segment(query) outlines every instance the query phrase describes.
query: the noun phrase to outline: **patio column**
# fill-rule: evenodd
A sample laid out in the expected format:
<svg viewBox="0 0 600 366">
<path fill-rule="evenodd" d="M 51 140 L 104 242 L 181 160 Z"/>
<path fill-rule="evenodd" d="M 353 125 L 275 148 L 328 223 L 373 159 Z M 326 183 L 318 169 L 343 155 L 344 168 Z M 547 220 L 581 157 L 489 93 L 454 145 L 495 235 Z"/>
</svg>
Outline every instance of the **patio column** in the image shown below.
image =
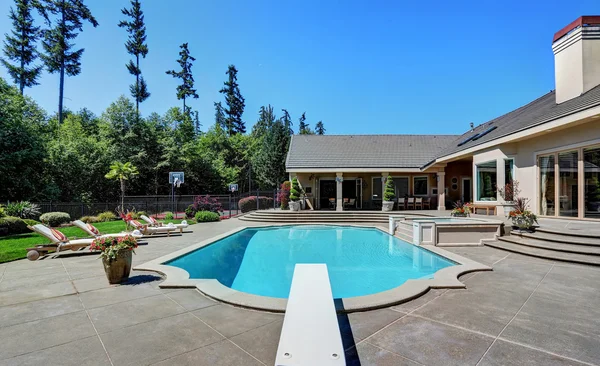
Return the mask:
<svg viewBox="0 0 600 366">
<path fill-rule="evenodd" d="M 445 172 L 437 172 L 437 179 L 438 201 L 438 210 L 446 210 L 445 203 Z"/>
<path fill-rule="evenodd" d="M 336 173 L 336 211 L 343 211 L 343 173 Z"/>
</svg>

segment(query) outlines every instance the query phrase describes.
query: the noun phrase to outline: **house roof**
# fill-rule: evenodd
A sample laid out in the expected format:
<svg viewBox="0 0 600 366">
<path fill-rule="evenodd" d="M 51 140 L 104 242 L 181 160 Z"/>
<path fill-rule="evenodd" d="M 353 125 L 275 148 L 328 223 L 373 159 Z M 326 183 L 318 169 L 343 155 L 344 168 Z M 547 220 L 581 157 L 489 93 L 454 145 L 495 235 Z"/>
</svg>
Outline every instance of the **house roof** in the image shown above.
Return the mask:
<svg viewBox="0 0 600 366">
<path fill-rule="evenodd" d="M 600 85 L 577 97 L 556 105 L 554 90 L 533 101 L 517 109 L 478 126 L 474 129 L 465 133 L 451 143 L 436 156 L 439 158 L 453 154 L 472 147 L 542 124 L 549 122 L 576 112 L 600 105 Z M 460 146 L 458 144 L 478 134 L 486 131 L 495 127 L 496 128 L 484 135 L 474 140 L 470 140 Z"/>
<path fill-rule="evenodd" d="M 294 135 L 291 140 L 286 162 L 286 169 L 313 168 L 419 168 L 430 161 L 450 143 L 457 139 L 458 135 Z"/>
</svg>

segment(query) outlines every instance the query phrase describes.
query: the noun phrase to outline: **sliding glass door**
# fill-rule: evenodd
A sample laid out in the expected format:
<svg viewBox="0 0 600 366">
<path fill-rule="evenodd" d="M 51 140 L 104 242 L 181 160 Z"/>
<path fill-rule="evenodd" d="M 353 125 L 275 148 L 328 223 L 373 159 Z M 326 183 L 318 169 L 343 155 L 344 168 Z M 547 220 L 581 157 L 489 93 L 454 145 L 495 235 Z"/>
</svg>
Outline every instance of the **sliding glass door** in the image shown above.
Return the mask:
<svg viewBox="0 0 600 366">
<path fill-rule="evenodd" d="M 539 211 L 541 215 L 550 216 L 554 216 L 555 212 L 555 207 L 554 203 L 555 197 L 555 162 L 554 155 L 550 155 L 548 156 L 541 156 L 538 161 L 539 171 L 540 206 Z"/>
<path fill-rule="evenodd" d="M 600 219 L 600 147 L 584 149 L 583 151 L 584 169 L 584 205 L 585 209 L 584 214 L 584 218 L 591 218 Z"/>
<path fill-rule="evenodd" d="M 559 216 L 572 217 L 578 217 L 578 150 L 573 151 L 563 152 L 558 154 L 559 180 L 559 208 L 558 212 Z"/>
</svg>

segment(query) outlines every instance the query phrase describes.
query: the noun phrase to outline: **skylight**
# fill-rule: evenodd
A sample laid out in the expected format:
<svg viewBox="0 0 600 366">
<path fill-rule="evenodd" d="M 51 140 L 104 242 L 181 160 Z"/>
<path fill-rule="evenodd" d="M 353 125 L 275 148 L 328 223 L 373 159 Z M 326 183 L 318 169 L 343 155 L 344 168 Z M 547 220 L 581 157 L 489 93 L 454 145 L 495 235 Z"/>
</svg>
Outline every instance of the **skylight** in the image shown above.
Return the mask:
<svg viewBox="0 0 600 366">
<path fill-rule="evenodd" d="M 472 141 L 474 141 L 484 136 L 497 128 L 497 126 L 492 126 L 490 127 L 484 131 L 478 134 L 472 138 Z"/>
</svg>

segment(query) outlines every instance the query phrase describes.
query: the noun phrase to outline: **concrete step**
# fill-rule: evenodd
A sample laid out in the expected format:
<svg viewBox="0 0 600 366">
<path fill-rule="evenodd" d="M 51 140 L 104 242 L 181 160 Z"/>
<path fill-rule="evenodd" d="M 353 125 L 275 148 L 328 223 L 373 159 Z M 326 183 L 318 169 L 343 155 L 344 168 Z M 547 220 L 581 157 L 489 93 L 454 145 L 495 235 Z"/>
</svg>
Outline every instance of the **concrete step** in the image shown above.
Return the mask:
<svg viewBox="0 0 600 366">
<path fill-rule="evenodd" d="M 413 238 L 412 235 L 407 235 L 403 233 L 397 232 L 396 232 L 395 236 L 400 239 L 409 243 L 411 243 L 413 242 Z"/>
<path fill-rule="evenodd" d="M 404 233 L 404 234 L 413 236 L 413 231 L 412 227 L 407 227 L 399 226 L 396 228 L 396 232 Z"/>
<path fill-rule="evenodd" d="M 537 231 L 532 233 L 515 231 L 511 231 L 511 235 L 534 239 L 560 243 L 564 243 L 576 245 L 589 246 L 596 246 L 600 247 L 600 238 L 596 237 L 589 237 L 573 236 L 565 234 L 553 234 L 545 232 L 541 232 Z"/>
<path fill-rule="evenodd" d="M 552 250 L 531 247 L 519 244 L 517 244 L 505 241 L 497 240 L 483 243 L 488 246 L 516 253 L 541 258 L 566 262 L 600 266 L 600 257 L 596 256 L 572 253 L 561 252 Z"/>
<path fill-rule="evenodd" d="M 557 251 L 564 252 L 600 256 L 600 247 L 592 246 L 585 246 L 573 244 L 560 243 L 551 241 L 540 240 L 524 237 L 506 236 L 504 237 L 498 237 L 498 240 L 526 246 Z"/>
<path fill-rule="evenodd" d="M 562 230 L 545 227 L 537 227 L 536 232 L 556 235 L 560 235 L 573 237 L 586 238 L 598 239 L 600 236 L 596 233 L 590 233 L 585 230 Z"/>
</svg>

